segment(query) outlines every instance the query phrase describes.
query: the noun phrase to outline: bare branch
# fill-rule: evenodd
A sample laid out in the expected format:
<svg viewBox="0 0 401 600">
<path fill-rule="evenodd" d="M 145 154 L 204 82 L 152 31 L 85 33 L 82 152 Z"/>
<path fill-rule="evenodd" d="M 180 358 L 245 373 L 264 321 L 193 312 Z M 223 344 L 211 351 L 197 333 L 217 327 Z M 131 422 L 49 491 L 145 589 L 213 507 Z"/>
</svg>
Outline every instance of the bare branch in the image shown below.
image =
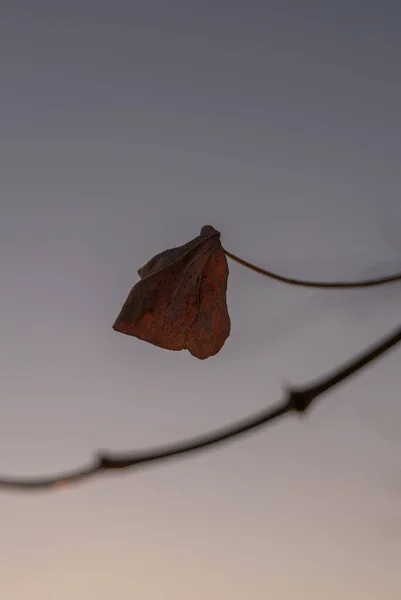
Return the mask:
<svg viewBox="0 0 401 600">
<path fill-rule="evenodd" d="M 337 282 L 322 282 L 298 279 L 284 276 L 257 266 L 231 253 L 224 249 L 225 255 L 235 262 L 253 271 L 263 275 L 271 279 L 294 286 L 321 289 L 348 289 L 374 287 L 401 281 L 401 273 L 398 273 L 391 275 L 378 278 L 368 279 L 359 281 Z"/>
<path fill-rule="evenodd" d="M 401 342 L 401 325 L 392 333 L 330 374 L 305 387 L 289 390 L 282 402 L 275 407 L 267 409 L 236 423 L 211 432 L 178 442 L 162 446 L 121 455 L 113 454 L 99 454 L 91 466 L 51 477 L 24 478 L 10 477 L 0 478 L 0 489 L 12 491 L 37 491 L 61 488 L 71 484 L 81 482 L 97 475 L 112 471 L 147 465 L 164 460 L 170 460 L 179 456 L 200 451 L 234 439 L 241 435 L 252 431 L 292 412 L 303 414 L 319 396 L 327 392 L 359 371 Z"/>
</svg>

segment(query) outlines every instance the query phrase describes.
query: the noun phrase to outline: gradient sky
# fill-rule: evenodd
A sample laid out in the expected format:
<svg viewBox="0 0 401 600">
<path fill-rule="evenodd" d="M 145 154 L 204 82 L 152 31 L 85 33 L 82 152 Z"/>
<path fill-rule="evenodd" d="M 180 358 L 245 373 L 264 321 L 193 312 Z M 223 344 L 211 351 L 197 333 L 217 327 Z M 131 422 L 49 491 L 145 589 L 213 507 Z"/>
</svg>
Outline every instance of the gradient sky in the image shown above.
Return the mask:
<svg viewBox="0 0 401 600">
<path fill-rule="evenodd" d="M 0 471 L 5 475 L 41 475 L 85 464 L 97 449 L 127 450 L 175 440 L 227 423 L 279 400 L 286 383 L 304 383 L 328 371 L 399 325 L 400 286 L 349 292 L 297 290 L 272 282 L 231 263 L 228 296 L 233 331 L 221 354 L 202 363 L 186 353 L 170 353 L 113 331 L 112 325 L 141 265 L 157 252 L 195 237 L 206 222 L 221 230 L 224 247 L 252 261 L 291 276 L 318 278 L 357 278 L 400 271 L 401 173 L 400 3 L 393 0 L 279 1 L 71 0 L 67 2 L 3 0 L 0 13 L 0 193 L 1 361 Z M 400 351 L 396 350 L 354 380 L 323 398 L 304 421 L 291 417 L 222 449 L 141 471 L 107 477 L 60 492 L 32 495 L 1 493 L 0 597 L 9 600 L 221 600 L 339 600 L 398 600 L 401 596 Z"/>
</svg>

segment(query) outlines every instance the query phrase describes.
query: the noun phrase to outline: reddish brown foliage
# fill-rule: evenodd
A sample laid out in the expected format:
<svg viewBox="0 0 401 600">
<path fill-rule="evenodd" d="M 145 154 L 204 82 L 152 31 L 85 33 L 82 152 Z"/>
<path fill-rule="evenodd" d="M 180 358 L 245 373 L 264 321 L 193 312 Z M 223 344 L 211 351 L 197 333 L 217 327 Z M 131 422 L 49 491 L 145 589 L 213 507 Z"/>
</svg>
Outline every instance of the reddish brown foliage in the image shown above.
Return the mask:
<svg viewBox="0 0 401 600">
<path fill-rule="evenodd" d="M 200 359 L 205 359 L 218 353 L 224 344 L 230 332 L 230 321 L 226 300 L 228 269 L 227 260 L 220 241 L 220 233 L 211 226 L 204 226 L 199 236 L 182 246 L 164 251 L 154 257 L 137 272 L 141 279 L 132 289 L 112 328 L 118 332 L 133 336 L 163 348 L 171 350 L 180 350 L 187 349 L 194 356 Z"/>
</svg>

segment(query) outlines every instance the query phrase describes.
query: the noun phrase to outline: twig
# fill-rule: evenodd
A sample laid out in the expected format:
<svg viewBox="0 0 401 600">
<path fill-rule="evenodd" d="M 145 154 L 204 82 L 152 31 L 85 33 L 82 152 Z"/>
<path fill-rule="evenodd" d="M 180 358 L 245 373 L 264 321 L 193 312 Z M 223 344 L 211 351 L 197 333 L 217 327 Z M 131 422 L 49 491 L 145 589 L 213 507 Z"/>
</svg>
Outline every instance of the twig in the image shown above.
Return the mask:
<svg viewBox="0 0 401 600">
<path fill-rule="evenodd" d="M 372 287 L 401 281 L 401 273 L 374 279 L 369 279 L 353 282 L 322 282 L 296 279 L 284 276 L 257 266 L 231 253 L 224 249 L 225 255 L 232 260 L 253 271 L 280 282 L 300 287 L 323 289 L 348 289 Z"/>
<path fill-rule="evenodd" d="M 0 489 L 12 491 L 37 491 L 63 487 L 110 471 L 142 466 L 164 460 L 169 460 L 179 456 L 200 451 L 218 444 L 224 443 L 267 424 L 287 414 L 294 412 L 303 414 L 317 398 L 353 375 L 393 347 L 401 342 L 401 326 L 392 333 L 373 346 L 330 374 L 305 387 L 289 390 L 284 399 L 278 406 L 270 408 L 236 423 L 208 433 L 194 437 L 190 439 L 167 445 L 121 455 L 117 454 L 99 454 L 91 466 L 51 477 L 26 478 L 10 477 L 0 478 Z"/>
</svg>

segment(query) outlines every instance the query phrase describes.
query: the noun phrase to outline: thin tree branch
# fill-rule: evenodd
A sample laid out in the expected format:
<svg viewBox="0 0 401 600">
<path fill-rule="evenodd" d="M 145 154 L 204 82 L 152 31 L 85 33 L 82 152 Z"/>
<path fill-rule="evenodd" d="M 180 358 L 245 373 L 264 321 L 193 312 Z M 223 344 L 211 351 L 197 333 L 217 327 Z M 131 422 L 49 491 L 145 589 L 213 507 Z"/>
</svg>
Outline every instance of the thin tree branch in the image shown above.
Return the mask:
<svg viewBox="0 0 401 600">
<path fill-rule="evenodd" d="M 117 454 L 101 454 L 96 457 L 91 466 L 51 477 L 26 478 L 10 477 L 0 478 L 0 489 L 14 491 L 37 491 L 63 487 L 107 472 L 141 466 L 164 460 L 170 460 L 179 456 L 200 451 L 218 444 L 225 443 L 241 435 L 255 430 L 289 413 L 296 412 L 303 414 L 317 398 L 358 372 L 370 363 L 401 342 L 401 325 L 395 331 L 330 374 L 305 387 L 289 390 L 282 402 L 275 407 L 267 409 L 234 424 L 229 425 L 220 429 L 182 441 L 162 446 L 121 455 Z"/>
<path fill-rule="evenodd" d="M 347 289 L 362 288 L 378 286 L 401 281 L 401 273 L 397 273 L 393 275 L 372 279 L 368 279 L 355 282 L 321 282 L 297 279 L 284 276 L 259 267 L 223 249 L 227 257 L 247 268 L 265 276 L 280 282 L 295 286 L 302 287 L 322 289 Z"/>
</svg>

